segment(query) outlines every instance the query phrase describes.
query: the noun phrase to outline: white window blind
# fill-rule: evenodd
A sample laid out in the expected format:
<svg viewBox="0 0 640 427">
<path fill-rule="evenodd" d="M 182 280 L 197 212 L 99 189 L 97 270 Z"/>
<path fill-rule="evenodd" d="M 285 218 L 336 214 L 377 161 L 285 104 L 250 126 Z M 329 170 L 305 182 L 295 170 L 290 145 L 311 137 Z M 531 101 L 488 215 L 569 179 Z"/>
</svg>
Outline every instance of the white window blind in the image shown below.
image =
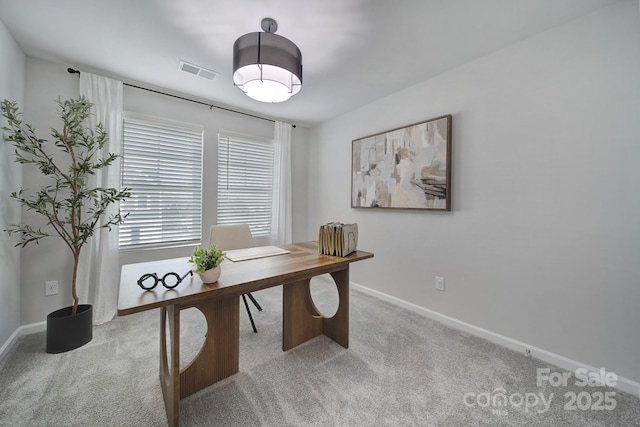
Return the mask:
<svg viewBox="0 0 640 427">
<path fill-rule="evenodd" d="M 217 224 L 230 224 L 245 223 L 249 225 L 253 236 L 269 236 L 271 229 L 272 190 L 273 180 L 273 161 L 274 149 L 272 141 L 265 141 L 255 138 L 220 132 L 218 140 L 218 185 Z"/>
<path fill-rule="evenodd" d="M 122 186 L 130 188 L 132 196 L 120 205 L 123 214 L 128 214 L 123 224 L 119 226 L 119 245 L 121 249 L 141 247 L 153 247 L 200 243 L 202 227 L 202 173 L 203 127 L 166 121 L 137 115 L 127 114 L 124 119 L 123 140 Z"/>
</svg>

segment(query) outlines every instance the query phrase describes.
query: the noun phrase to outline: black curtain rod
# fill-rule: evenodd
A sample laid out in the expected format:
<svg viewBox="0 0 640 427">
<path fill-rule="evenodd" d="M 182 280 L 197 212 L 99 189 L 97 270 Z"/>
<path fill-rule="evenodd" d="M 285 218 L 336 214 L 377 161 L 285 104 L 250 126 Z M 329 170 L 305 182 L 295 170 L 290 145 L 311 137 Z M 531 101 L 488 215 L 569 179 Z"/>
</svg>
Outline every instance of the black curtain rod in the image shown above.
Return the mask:
<svg viewBox="0 0 640 427">
<path fill-rule="evenodd" d="M 266 118 L 235 110 L 210 104 L 196 100 L 191 99 L 147 88 L 123 82 L 123 85 L 167 96 L 203 105 L 208 106 L 211 110 L 215 108 L 251 117 L 271 122 L 275 122 L 275 120 Z M 72 68 L 67 68 L 68 73 L 72 74 L 76 74 L 80 75 L 81 72 Z M 296 128 L 296 124 L 292 124 L 292 128 Z"/>
</svg>

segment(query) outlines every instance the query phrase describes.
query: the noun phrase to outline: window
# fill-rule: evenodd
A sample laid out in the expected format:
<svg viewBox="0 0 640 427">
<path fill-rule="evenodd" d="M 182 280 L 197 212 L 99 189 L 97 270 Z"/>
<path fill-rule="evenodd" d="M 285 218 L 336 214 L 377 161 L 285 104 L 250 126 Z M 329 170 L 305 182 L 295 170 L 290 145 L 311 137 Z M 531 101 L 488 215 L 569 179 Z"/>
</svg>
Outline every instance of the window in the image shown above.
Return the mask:
<svg viewBox="0 0 640 427">
<path fill-rule="evenodd" d="M 123 214 L 128 214 L 123 224 L 119 226 L 119 247 L 123 249 L 200 243 L 202 227 L 202 171 L 203 127 L 130 114 L 126 114 L 124 119 L 123 138 L 122 186 L 131 188 L 132 196 L 120 205 Z"/>
<path fill-rule="evenodd" d="M 271 222 L 274 149 L 273 142 L 229 133 L 221 132 L 218 139 L 218 187 L 217 224 L 230 224 L 245 223 L 249 225 L 253 236 L 269 236 L 271 231 Z"/>
</svg>

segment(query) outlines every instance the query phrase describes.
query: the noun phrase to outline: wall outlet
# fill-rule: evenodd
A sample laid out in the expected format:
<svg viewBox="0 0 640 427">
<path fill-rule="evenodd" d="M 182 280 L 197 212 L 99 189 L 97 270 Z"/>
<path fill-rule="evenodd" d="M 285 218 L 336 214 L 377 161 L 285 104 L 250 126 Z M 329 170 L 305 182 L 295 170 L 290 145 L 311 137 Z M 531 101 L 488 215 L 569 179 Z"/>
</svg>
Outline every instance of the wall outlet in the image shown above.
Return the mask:
<svg viewBox="0 0 640 427">
<path fill-rule="evenodd" d="M 58 281 L 49 281 L 45 282 L 45 296 L 55 295 L 58 294 Z"/>
<path fill-rule="evenodd" d="M 444 291 L 445 289 L 445 285 L 444 278 L 442 277 L 436 276 L 435 279 L 435 289 L 437 290 Z"/>
</svg>

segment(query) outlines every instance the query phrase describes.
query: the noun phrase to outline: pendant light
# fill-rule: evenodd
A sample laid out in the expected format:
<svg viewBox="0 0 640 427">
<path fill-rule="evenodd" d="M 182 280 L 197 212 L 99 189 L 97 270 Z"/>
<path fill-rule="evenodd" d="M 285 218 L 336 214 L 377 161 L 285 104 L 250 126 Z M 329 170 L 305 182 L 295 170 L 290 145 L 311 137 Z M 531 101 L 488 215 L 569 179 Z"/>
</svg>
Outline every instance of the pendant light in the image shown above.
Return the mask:
<svg viewBox="0 0 640 427">
<path fill-rule="evenodd" d="M 264 18 L 260 24 L 264 32 L 257 32 L 245 34 L 237 39 L 233 47 L 233 80 L 235 85 L 251 98 L 263 102 L 277 103 L 285 101 L 300 91 L 302 84 L 302 56 L 298 47 L 291 41 L 274 33 L 277 31 L 277 22 L 270 18 Z"/>
</svg>

